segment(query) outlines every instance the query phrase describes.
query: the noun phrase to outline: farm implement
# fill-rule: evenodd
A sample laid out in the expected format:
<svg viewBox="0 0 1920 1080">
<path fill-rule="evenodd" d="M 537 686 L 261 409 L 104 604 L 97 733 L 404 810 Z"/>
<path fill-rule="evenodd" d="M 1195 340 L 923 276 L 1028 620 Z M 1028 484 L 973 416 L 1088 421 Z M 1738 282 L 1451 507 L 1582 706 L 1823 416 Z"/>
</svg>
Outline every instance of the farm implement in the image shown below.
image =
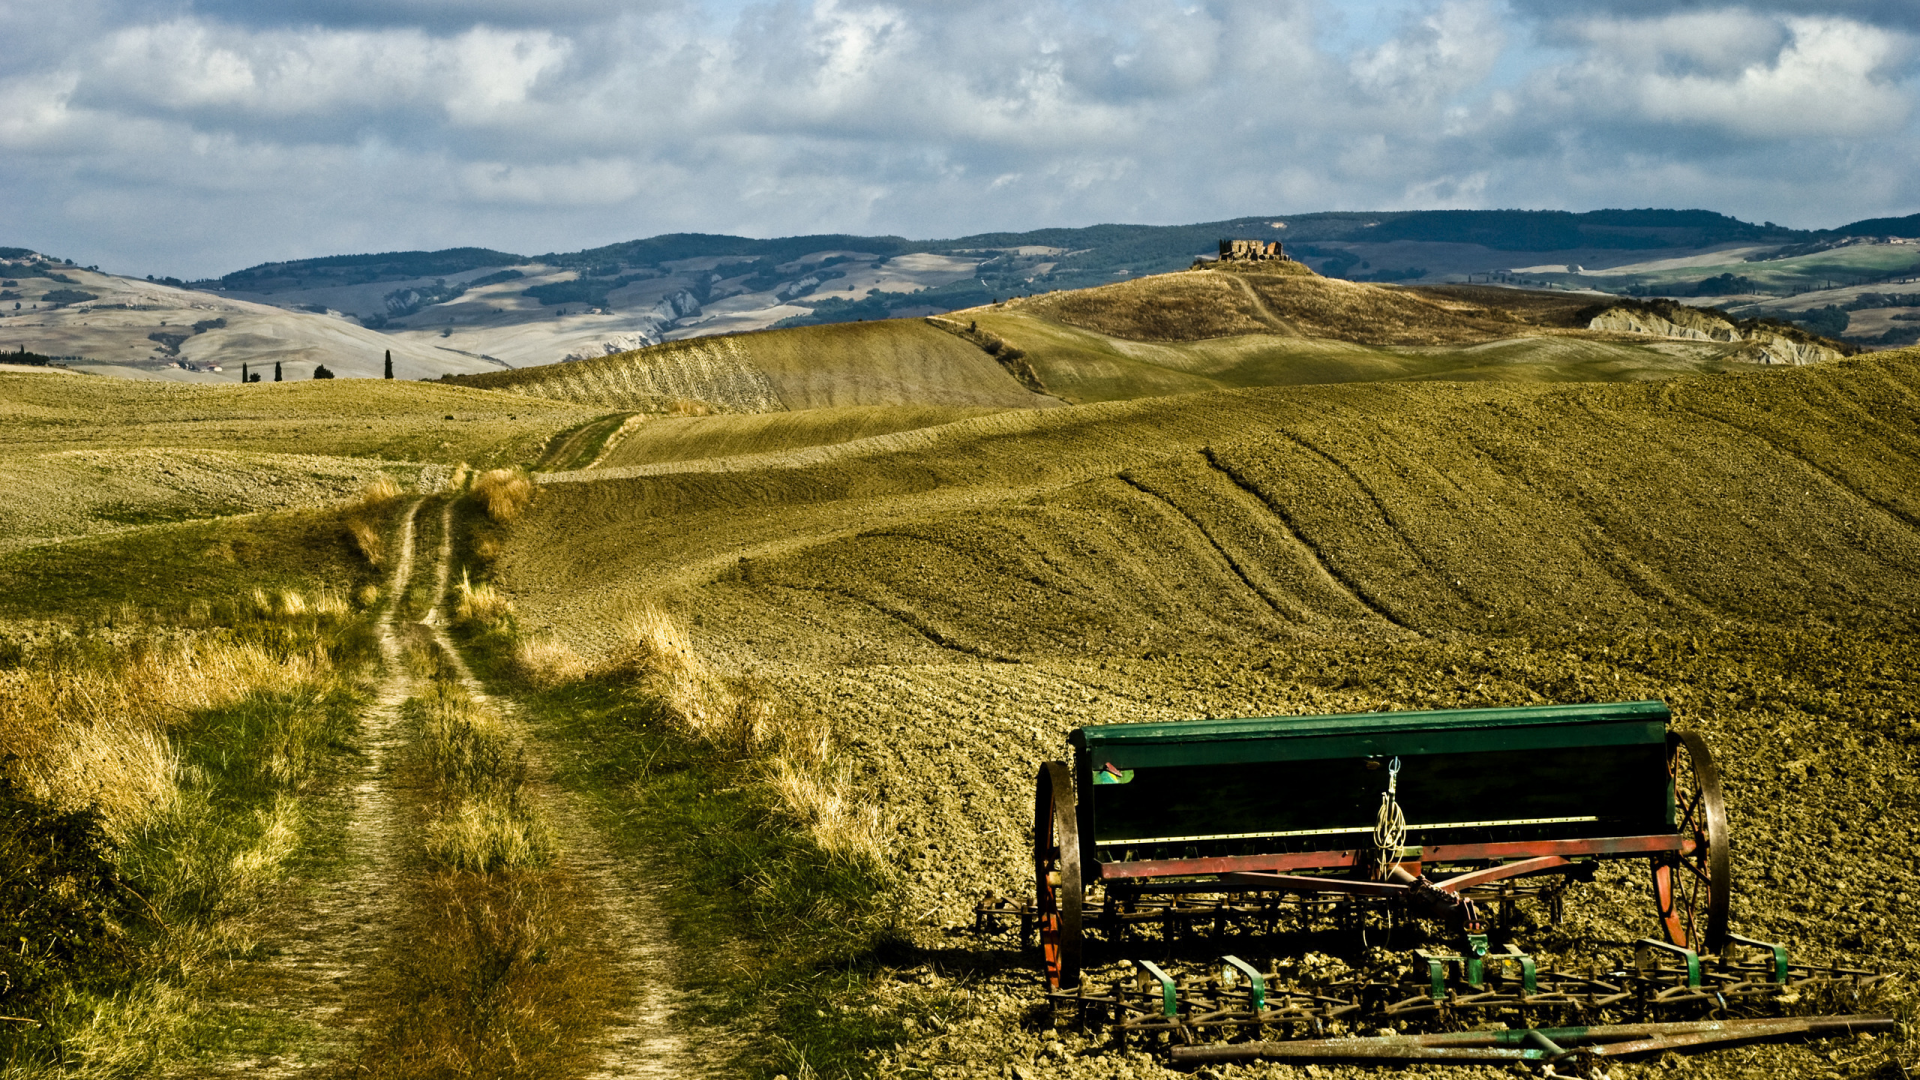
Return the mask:
<svg viewBox="0 0 1920 1080">
<path fill-rule="evenodd" d="M 1701 737 L 1675 729 L 1661 701 L 1604 704 L 1106 725 L 1071 732 L 1072 761 L 1043 763 L 1037 774 L 1034 834 L 1035 897 L 1025 905 L 989 896 L 975 910 L 980 935 L 1016 933 L 1036 950 L 1054 1018 L 1108 1029 L 1116 1043 L 1165 1042 L 1177 1063 L 1235 1060 L 1592 1063 L 1676 1050 L 1893 1030 L 1886 1016 L 1784 1016 L 1815 1004 L 1857 1006 L 1883 973 L 1795 962 L 1784 948 L 1731 931 L 1729 833 L 1718 772 Z M 1571 887 L 1622 859 L 1644 863 L 1656 933 L 1636 941 L 1586 943 L 1613 952 L 1573 970 L 1543 962 L 1510 939 L 1524 907 L 1558 925 Z M 1373 950 L 1364 973 L 1319 952 L 1252 963 L 1241 955 L 1273 955 L 1278 940 L 1323 940 L 1329 933 Z M 1099 978 L 1082 971 L 1091 939 L 1109 958 L 1159 947 L 1160 961 L 1135 959 Z"/>
</svg>

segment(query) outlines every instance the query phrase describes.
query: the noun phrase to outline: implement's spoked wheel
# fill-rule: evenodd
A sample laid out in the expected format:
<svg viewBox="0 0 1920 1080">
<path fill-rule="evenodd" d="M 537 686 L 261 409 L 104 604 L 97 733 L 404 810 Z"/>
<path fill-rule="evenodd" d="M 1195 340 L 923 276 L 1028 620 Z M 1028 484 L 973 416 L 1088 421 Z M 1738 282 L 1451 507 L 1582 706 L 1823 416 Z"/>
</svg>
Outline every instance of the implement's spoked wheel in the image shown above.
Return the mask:
<svg viewBox="0 0 1920 1080">
<path fill-rule="evenodd" d="M 1728 940 L 1730 883 L 1729 833 L 1718 771 L 1701 737 L 1689 732 L 1672 732 L 1668 738 L 1669 768 L 1676 809 L 1676 829 L 1689 849 L 1663 858 L 1653 864 L 1653 884 L 1658 913 L 1667 941 L 1700 953 L 1718 953 Z"/>
<path fill-rule="evenodd" d="M 1039 937 L 1042 954 L 1042 973 L 1050 989 L 1072 989 L 1080 983 L 1081 959 L 1083 886 L 1077 818 L 1077 802 L 1070 768 L 1061 762 L 1046 762 L 1039 769 L 1036 787 L 1034 830 L 1034 854 Z"/>
</svg>

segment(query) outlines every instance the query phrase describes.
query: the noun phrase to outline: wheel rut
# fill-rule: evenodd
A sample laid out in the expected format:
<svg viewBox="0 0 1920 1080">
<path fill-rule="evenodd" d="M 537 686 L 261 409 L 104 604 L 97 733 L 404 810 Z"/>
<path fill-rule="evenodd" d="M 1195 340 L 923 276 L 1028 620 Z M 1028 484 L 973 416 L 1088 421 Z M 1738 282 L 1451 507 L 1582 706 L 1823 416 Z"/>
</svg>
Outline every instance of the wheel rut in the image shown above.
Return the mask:
<svg viewBox="0 0 1920 1080">
<path fill-rule="evenodd" d="M 350 766 L 340 794 L 324 813 L 336 818 L 342 841 L 332 870 L 311 877 L 290 909 L 261 940 L 271 957 L 262 970 L 249 973 L 243 982 L 251 1000 L 233 1004 L 254 1009 L 269 1002 L 275 1011 L 331 1036 L 317 1045 L 319 1061 L 297 1053 L 242 1064 L 250 1074 L 289 1078 L 326 1065 L 325 1059 L 346 1049 L 366 1024 L 356 1005 L 365 1001 L 401 914 L 399 894 L 391 887 L 405 872 L 410 823 L 393 785 L 393 766 L 403 744 L 400 708 L 419 688 L 405 660 L 404 643 L 395 628 L 395 610 L 403 599 L 415 565 L 414 524 L 421 502 L 416 500 L 404 513 L 390 587 L 392 598 L 376 625 L 382 664 L 381 679 L 372 704 L 362 715 L 362 751 Z"/>
<path fill-rule="evenodd" d="M 665 914 L 666 884 L 659 875 L 616 855 L 592 825 L 593 807 L 555 782 L 553 764 L 537 728 L 529 725 L 511 700 L 490 695 L 471 671 L 446 629 L 448 620 L 443 609 L 452 561 L 452 500 L 442 508 L 433 607 L 422 620 L 469 695 L 520 729 L 529 767 L 528 791 L 553 831 L 561 869 L 591 898 L 593 950 L 608 958 L 624 990 L 626 1003 L 597 1039 L 596 1068 L 585 1074 L 587 1080 L 715 1075 L 710 1063 L 724 1057 L 724 1036 L 702 1038 L 698 1054 L 676 1019 L 685 999 L 677 987 L 675 949 L 670 945 Z"/>
</svg>

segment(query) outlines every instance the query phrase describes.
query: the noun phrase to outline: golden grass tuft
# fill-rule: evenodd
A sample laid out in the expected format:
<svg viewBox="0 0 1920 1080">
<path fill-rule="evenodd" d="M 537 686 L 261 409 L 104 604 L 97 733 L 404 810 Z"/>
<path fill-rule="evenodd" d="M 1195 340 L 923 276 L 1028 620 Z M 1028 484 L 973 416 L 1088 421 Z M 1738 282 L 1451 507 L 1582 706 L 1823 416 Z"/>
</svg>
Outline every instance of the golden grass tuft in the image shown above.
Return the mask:
<svg viewBox="0 0 1920 1080">
<path fill-rule="evenodd" d="M 615 627 L 613 646 L 596 667 L 596 674 L 640 676 L 686 674 L 705 675 L 706 664 L 693 650 L 690 640 L 672 616 L 649 603 L 620 620 Z"/>
<path fill-rule="evenodd" d="M 850 770 L 846 766 L 816 768 L 785 754 L 775 755 L 765 771 L 765 782 L 775 796 L 783 813 L 806 829 L 816 845 L 828 855 L 881 870 L 889 865 L 887 837 L 892 830 L 880 808 L 857 792 Z"/>
<path fill-rule="evenodd" d="M 463 569 L 461 581 L 458 586 L 455 613 L 457 621 L 475 623 L 492 626 L 502 622 L 512 613 L 512 603 L 489 582 L 472 584 L 469 573 Z"/>
<path fill-rule="evenodd" d="M 475 538 L 472 547 L 473 555 L 482 563 L 490 565 L 496 561 L 503 550 L 503 543 L 499 537 L 492 535 L 483 535 Z"/>
<path fill-rule="evenodd" d="M 385 564 L 386 550 L 383 523 L 388 509 L 405 494 L 398 482 L 389 475 L 381 474 L 368 483 L 357 498 L 346 507 L 345 523 L 357 547 L 372 567 L 379 568 Z"/>
<path fill-rule="evenodd" d="M 482 502 L 489 517 L 497 523 L 506 524 L 516 519 L 525 509 L 531 500 L 534 486 L 531 477 L 521 468 L 504 468 L 485 471 L 475 478 L 472 487 L 473 496 Z"/>
<path fill-rule="evenodd" d="M 515 672 L 538 689 L 549 689 L 583 680 L 590 672 L 589 665 L 572 647 L 562 640 L 551 636 L 540 636 L 520 641 L 514 650 L 513 663 Z"/>
<path fill-rule="evenodd" d="M 443 868 L 476 873 L 522 869 L 544 863 L 552 847 L 543 821 L 520 806 L 517 794 L 504 798 L 489 796 L 461 800 L 453 809 L 428 823 L 425 850 L 430 861 Z"/>
<path fill-rule="evenodd" d="M 644 683 L 651 689 L 670 718 L 693 734 L 710 737 L 727 722 L 735 707 L 732 691 L 694 650 L 686 634 L 668 613 L 647 604 L 618 622 L 612 648 L 592 667 L 591 674 L 605 678 L 624 678 Z"/>
</svg>

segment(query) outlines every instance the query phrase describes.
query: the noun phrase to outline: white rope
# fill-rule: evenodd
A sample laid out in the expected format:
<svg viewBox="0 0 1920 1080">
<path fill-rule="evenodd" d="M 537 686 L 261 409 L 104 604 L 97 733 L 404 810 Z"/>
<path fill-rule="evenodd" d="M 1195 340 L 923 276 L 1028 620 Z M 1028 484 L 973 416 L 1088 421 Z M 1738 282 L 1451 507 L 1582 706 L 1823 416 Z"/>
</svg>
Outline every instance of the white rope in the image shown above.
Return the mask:
<svg viewBox="0 0 1920 1080">
<path fill-rule="evenodd" d="M 1397 802 L 1397 776 L 1400 769 L 1400 760 L 1395 756 L 1389 767 L 1389 781 L 1387 789 L 1383 794 L 1373 833 L 1373 840 L 1378 853 L 1378 878 L 1384 880 L 1398 862 L 1406 831 L 1405 815 Z"/>
</svg>

